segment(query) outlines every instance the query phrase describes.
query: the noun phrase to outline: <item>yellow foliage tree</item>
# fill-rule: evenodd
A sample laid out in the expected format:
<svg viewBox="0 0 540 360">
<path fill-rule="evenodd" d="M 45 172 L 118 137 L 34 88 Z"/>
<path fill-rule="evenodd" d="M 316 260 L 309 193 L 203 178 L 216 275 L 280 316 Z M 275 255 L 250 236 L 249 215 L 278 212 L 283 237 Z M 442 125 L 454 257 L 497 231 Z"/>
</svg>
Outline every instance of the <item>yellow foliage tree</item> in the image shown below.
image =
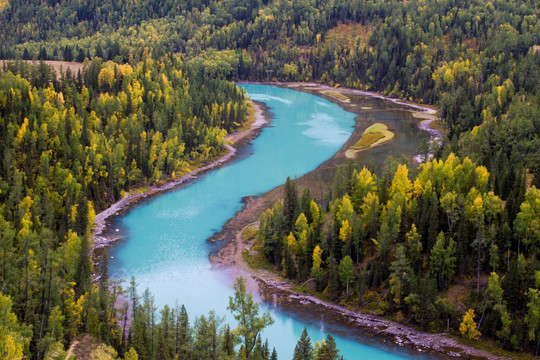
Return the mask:
<svg viewBox="0 0 540 360">
<path fill-rule="evenodd" d="M 315 201 L 312 200 L 310 203 L 310 212 L 312 220 L 312 224 L 313 228 L 316 228 L 318 226 L 320 218 L 320 213 L 319 208 Z"/>
<path fill-rule="evenodd" d="M 322 263 L 322 255 L 323 251 L 318 245 L 314 248 L 312 257 L 313 261 L 313 269 L 320 269 L 320 267 Z"/>
<path fill-rule="evenodd" d="M 25 333 L 27 333 L 29 329 L 19 326 L 16 315 L 11 311 L 12 307 L 12 302 L 11 298 L 0 293 L 0 359 L 15 360 L 23 359 L 23 353 L 25 345 L 31 340 Z"/>
<path fill-rule="evenodd" d="M 350 240 L 350 238 L 352 235 L 352 229 L 350 225 L 348 220 L 343 220 L 342 223 L 339 234 L 339 239 L 346 243 Z"/>
<path fill-rule="evenodd" d="M 400 202 L 400 206 L 402 204 L 403 200 L 407 199 L 408 200 L 411 196 L 412 184 L 408 177 L 408 169 L 406 165 L 399 165 L 395 173 L 390 190 L 390 198 Z"/>
<path fill-rule="evenodd" d="M 480 335 L 481 335 L 480 331 L 476 329 L 476 323 L 474 320 L 475 315 L 473 309 L 469 309 L 465 314 L 459 328 L 461 334 L 468 339 L 472 339 L 477 340 Z"/>
<path fill-rule="evenodd" d="M 90 359 L 93 360 L 112 360 L 117 359 L 118 354 L 117 353 L 115 349 L 109 346 L 105 345 L 100 345 L 100 346 L 93 350 L 90 354 Z"/>
</svg>

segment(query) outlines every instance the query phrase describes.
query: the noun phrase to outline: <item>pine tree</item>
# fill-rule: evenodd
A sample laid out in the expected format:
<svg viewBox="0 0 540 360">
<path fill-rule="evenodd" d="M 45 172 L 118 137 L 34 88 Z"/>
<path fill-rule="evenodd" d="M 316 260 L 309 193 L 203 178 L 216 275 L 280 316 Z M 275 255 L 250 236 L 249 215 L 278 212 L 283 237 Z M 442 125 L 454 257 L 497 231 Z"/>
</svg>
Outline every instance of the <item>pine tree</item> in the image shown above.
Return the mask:
<svg viewBox="0 0 540 360">
<path fill-rule="evenodd" d="M 92 272 L 92 263 L 90 255 L 90 246 L 89 239 L 88 235 L 83 235 L 80 239 L 80 244 L 79 259 L 76 276 L 76 283 L 77 297 L 83 294 L 90 289 Z"/>
<path fill-rule="evenodd" d="M 318 348 L 315 353 L 315 360 L 339 360 L 343 357 L 339 356 L 339 352 L 336 347 L 335 341 L 332 335 L 328 334 L 325 340 L 321 342 Z"/>
<path fill-rule="evenodd" d="M 396 305 L 400 305 L 404 293 L 403 289 L 404 285 L 404 279 L 408 272 L 412 271 L 410 268 L 409 262 L 406 255 L 404 246 L 400 244 L 396 248 L 395 260 L 392 262 L 390 267 L 391 273 L 389 281 L 390 285 L 390 292 L 394 297 L 394 302 Z"/>
<path fill-rule="evenodd" d="M 182 305 L 180 311 L 177 315 L 176 336 L 176 343 L 175 347 L 176 349 L 175 353 L 179 355 L 180 359 L 189 358 L 191 352 L 191 345 L 190 347 L 192 337 L 191 334 L 191 329 L 189 325 L 189 319 L 187 311 L 184 305 Z"/>
<path fill-rule="evenodd" d="M 455 252 L 455 245 L 452 239 L 449 239 L 447 247 L 446 244 L 446 239 L 444 233 L 442 231 L 437 238 L 436 242 L 431 251 L 430 258 L 430 270 L 433 276 L 435 276 L 437 280 L 439 288 L 441 288 L 450 282 L 454 273 L 456 257 L 454 256 Z"/>
<path fill-rule="evenodd" d="M 335 300 L 339 297 L 341 288 L 339 281 L 339 270 L 338 265 L 334 257 L 332 255 L 328 260 L 328 283 L 326 291 L 328 291 L 330 297 Z"/>
<path fill-rule="evenodd" d="M 310 338 L 308 335 L 307 330 L 305 327 L 298 342 L 297 343 L 294 351 L 293 360 L 312 360 L 312 351 L 313 351 Z"/>
<path fill-rule="evenodd" d="M 292 230 L 297 216 L 297 190 L 296 183 L 288 177 L 287 178 L 284 188 L 284 204 L 283 211 L 286 219 L 287 229 Z"/>
<path fill-rule="evenodd" d="M 234 349 L 235 343 L 235 337 L 233 333 L 230 328 L 229 324 L 226 324 L 223 333 L 223 339 L 221 343 L 222 348 L 222 352 L 224 353 L 227 358 L 233 357 L 235 353 Z"/>
<path fill-rule="evenodd" d="M 89 215 L 88 206 L 88 202 L 86 197 L 84 194 L 84 188 L 80 192 L 77 206 L 77 210 L 76 217 L 74 225 L 74 229 L 77 234 L 82 237 L 87 234 L 89 226 L 89 221 L 88 217 Z"/>
</svg>

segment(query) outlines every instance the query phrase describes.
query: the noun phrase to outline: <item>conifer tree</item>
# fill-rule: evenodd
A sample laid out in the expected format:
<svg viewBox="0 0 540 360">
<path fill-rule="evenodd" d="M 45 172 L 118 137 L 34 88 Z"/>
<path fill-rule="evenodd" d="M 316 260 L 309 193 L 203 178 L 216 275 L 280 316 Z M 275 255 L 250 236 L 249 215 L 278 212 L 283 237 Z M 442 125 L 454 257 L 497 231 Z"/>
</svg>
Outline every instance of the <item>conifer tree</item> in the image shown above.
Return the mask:
<svg viewBox="0 0 540 360">
<path fill-rule="evenodd" d="M 284 196 L 283 211 L 286 219 L 287 229 L 292 230 L 297 216 L 297 189 L 295 181 L 291 180 L 290 177 L 287 177 L 284 188 Z"/>
<path fill-rule="evenodd" d="M 305 327 L 300 338 L 295 347 L 293 356 L 293 360 L 312 360 L 312 355 L 313 349 L 311 344 L 311 340 Z"/>
</svg>

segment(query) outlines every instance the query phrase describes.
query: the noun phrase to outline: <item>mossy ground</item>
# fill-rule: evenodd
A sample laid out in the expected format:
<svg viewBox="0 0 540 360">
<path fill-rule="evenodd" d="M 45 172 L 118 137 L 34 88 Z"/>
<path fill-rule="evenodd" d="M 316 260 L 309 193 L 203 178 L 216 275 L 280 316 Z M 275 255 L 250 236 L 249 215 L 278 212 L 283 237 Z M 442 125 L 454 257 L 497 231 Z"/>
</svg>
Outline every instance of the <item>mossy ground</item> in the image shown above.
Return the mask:
<svg viewBox="0 0 540 360">
<path fill-rule="evenodd" d="M 369 147 L 377 141 L 385 136 L 381 133 L 375 132 L 372 133 L 364 133 L 359 141 L 350 148 L 353 150 L 361 150 Z"/>
<path fill-rule="evenodd" d="M 345 153 L 348 158 L 354 158 L 357 152 L 361 151 L 384 142 L 389 140 L 394 137 L 394 133 L 388 130 L 387 126 L 383 124 L 379 123 L 375 123 L 366 129 L 362 135 L 361 139 L 357 142 Z"/>
</svg>

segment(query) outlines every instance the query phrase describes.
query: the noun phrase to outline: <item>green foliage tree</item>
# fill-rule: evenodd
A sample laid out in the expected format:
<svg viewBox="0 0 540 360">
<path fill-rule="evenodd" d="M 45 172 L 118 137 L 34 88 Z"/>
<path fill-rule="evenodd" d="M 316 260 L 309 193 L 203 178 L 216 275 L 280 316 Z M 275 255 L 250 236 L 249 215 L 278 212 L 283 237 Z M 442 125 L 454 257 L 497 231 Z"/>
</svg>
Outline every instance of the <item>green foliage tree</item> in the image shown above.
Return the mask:
<svg viewBox="0 0 540 360">
<path fill-rule="evenodd" d="M 404 295 L 404 283 L 408 273 L 412 270 L 409 264 L 409 260 L 407 259 L 405 247 L 400 244 L 397 247 L 394 261 L 392 262 L 390 267 L 391 273 L 389 279 L 390 288 L 390 292 L 393 296 L 393 300 L 395 304 L 399 306 L 401 302 Z"/>
<path fill-rule="evenodd" d="M 508 339 L 511 331 L 510 327 L 511 323 L 510 316 L 507 310 L 506 302 L 503 299 L 503 290 L 500 283 L 499 277 L 497 273 L 492 272 L 488 281 L 488 285 L 486 290 L 486 294 L 488 297 L 489 306 L 500 316 L 501 328 L 496 333 L 500 340 L 504 341 Z"/>
<path fill-rule="evenodd" d="M 0 294 L 0 354 L 3 359 L 16 360 L 24 357 L 24 353 L 28 351 L 27 346 L 30 342 L 31 334 L 28 328 L 19 324 L 16 316 L 12 311 L 12 301 L 10 297 Z"/>
<path fill-rule="evenodd" d="M 243 339 L 243 356 L 247 359 L 251 359 L 252 351 L 256 344 L 257 337 L 263 329 L 274 322 L 269 313 L 264 313 L 259 316 L 259 304 L 254 301 L 252 294 L 248 293 L 246 289 L 246 281 L 243 277 L 238 277 L 234 284 L 235 293 L 233 297 L 229 297 L 229 304 L 227 308 L 231 311 L 234 317 L 238 321 L 238 325 L 234 332 Z"/>
<path fill-rule="evenodd" d="M 339 351 L 336 347 L 335 341 L 333 337 L 329 333 L 325 340 L 316 343 L 314 350 L 314 360 L 339 360 L 343 358 L 339 355 Z"/>
<path fill-rule="evenodd" d="M 354 275 L 353 268 L 353 262 L 350 256 L 346 255 L 340 262 L 339 267 L 339 276 L 341 283 L 345 285 L 346 287 L 346 295 L 349 296 L 349 283 L 353 281 L 355 277 Z"/>
<path fill-rule="evenodd" d="M 293 356 L 293 360 L 311 360 L 313 357 L 313 349 L 311 343 L 311 339 L 307 333 L 307 329 L 305 327 L 300 338 L 295 347 Z"/>
<path fill-rule="evenodd" d="M 528 294 L 529 300 L 527 304 L 527 313 L 525 317 L 525 323 L 527 324 L 529 331 L 529 338 L 532 342 L 536 340 L 536 351 L 537 353 L 540 342 L 540 295 L 537 289 L 529 289 Z"/>
<path fill-rule="evenodd" d="M 446 237 L 442 231 L 439 235 L 435 244 L 431 251 L 430 258 L 430 267 L 432 275 L 435 275 L 437 279 L 439 287 L 443 288 L 450 283 L 454 274 L 455 264 L 456 260 L 455 255 L 455 244 L 451 237 L 448 241 L 448 245 L 446 245 Z"/>
<path fill-rule="evenodd" d="M 525 196 L 525 201 L 520 206 L 520 212 L 517 214 L 514 226 L 518 239 L 518 256 L 520 252 L 520 247 L 519 245 L 522 240 L 525 245 L 530 246 L 533 253 L 537 255 L 539 249 L 540 239 L 540 190 L 533 186 L 527 192 Z"/>
</svg>

